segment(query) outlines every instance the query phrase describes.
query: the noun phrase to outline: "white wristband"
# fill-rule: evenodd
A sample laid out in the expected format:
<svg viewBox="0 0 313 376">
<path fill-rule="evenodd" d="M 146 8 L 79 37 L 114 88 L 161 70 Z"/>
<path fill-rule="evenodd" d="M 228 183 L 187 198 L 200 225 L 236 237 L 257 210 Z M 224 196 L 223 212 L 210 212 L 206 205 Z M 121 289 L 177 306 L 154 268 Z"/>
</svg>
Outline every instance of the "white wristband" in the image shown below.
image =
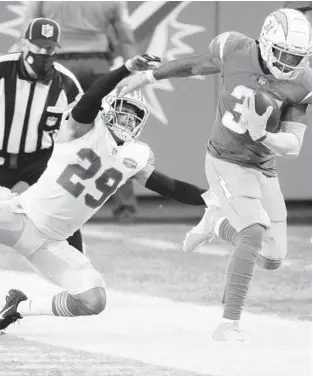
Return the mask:
<svg viewBox="0 0 313 376">
<path fill-rule="evenodd" d="M 157 81 L 155 77 L 154 78 L 153 70 L 150 70 L 146 71 L 146 76 L 147 80 L 151 83 L 155 83 Z"/>
<path fill-rule="evenodd" d="M 132 62 L 132 61 L 133 60 L 129 59 L 124 63 L 126 64 L 124 64 L 128 71 L 131 72 L 133 71 Z"/>
</svg>

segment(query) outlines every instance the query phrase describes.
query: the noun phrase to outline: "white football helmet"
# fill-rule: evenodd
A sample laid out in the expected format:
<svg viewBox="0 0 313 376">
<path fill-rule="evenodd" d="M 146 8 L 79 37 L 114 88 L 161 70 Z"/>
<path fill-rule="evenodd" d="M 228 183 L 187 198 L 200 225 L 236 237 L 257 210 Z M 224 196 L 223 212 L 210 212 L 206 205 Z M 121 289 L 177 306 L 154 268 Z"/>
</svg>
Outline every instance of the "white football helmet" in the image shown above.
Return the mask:
<svg viewBox="0 0 313 376">
<path fill-rule="evenodd" d="M 117 94 L 116 90 L 114 90 L 102 100 L 102 104 L 101 117 L 104 123 L 118 139 L 124 142 L 129 140 L 132 138 L 137 138 L 143 129 L 150 112 L 147 106 L 141 90 L 137 90 L 133 92 L 120 97 Z"/>
<path fill-rule="evenodd" d="M 312 36 L 311 25 L 307 18 L 299 11 L 291 9 L 279 9 L 269 15 L 266 19 L 262 28 L 259 40 L 259 44 L 262 57 L 272 74 L 278 79 L 294 79 L 299 73 L 308 63 L 308 59 L 312 52 L 312 48 L 311 44 Z"/>
</svg>

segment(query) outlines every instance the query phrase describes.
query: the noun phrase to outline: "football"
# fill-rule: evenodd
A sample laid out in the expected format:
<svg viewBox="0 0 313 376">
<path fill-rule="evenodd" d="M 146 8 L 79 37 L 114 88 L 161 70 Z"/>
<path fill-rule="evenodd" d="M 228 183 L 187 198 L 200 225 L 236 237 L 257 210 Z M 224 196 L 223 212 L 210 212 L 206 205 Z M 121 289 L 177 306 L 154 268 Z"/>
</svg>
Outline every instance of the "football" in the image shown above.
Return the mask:
<svg viewBox="0 0 313 376">
<path fill-rule="evenodd" d="M 281 112 L 277 103 L 273 96 L 272 96 L 268 93 L 262 90 L 257 90 L 255 94 L 255 109 L 258 115 L 263 115 L 266 110 L 268 106 L 272 106 L 273 110 L 271 115 L 268 120 L 266 128 L 266 130 L 272 133 L 275 133 L 279 131 Z"/>
</svg>

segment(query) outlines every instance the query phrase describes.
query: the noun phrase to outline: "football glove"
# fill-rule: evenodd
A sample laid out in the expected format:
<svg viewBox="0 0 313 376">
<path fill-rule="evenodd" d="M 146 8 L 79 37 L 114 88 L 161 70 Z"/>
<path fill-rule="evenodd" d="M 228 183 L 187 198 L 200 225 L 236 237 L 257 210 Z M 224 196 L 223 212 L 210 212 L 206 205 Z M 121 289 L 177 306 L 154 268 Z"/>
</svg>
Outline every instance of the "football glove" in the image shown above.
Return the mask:
<svg viewBox="0 0 313 376">
<path fill-rule="evenodd" d="M 142 71 L 154 69 L 155 67 L 154 63 L 158 63 L 162 61 L 161 60 L 160 58 L 156 56 L 148 54 L 140 54 L 142 55 L 137 55 L 133 58 L 132 59 L 128 59 L 125 63 L 126 68 L 131 72 L 138 71 Z"/>
<path fill-rule="evenodd" d="M 156 80 L 153 75 L 153 70 L 148 70 L 150 71 L 141 72 L 137 74 L 133 75 L 130 76 L 121 81 L 117 86 L 117 93 L 119 96 L 123 96 L 140 89 L 149 84 L 156 82 Z"/>
<path fill-rule="evenodd" d="M 244 108 L 245 108 L 244 112 L 242 116 L 242 120 L 244 123 L 252 139 L 256 141 L 260 139 L 266 135 L 266 128 L 267 122 L 273 110 L 273 106 L 268 106 L 266 110 L 262 115 L 258 115 L 255 109 L 255 95 L 253 94 L 245 98 L 247 99 Z"/>
</svg>

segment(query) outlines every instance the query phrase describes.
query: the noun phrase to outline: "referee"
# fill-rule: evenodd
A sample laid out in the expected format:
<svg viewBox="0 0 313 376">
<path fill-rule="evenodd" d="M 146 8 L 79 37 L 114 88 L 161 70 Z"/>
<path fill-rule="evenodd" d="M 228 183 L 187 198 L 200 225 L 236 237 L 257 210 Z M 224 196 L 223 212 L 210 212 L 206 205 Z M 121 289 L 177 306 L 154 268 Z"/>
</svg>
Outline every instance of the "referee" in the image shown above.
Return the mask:
<svg viewBox="0 0 313 376">
<path fill-rule="evenodd" d="M 45 18 L 36 18 L 29 23 L 22 42 L 21 52 L 13 53 L 0 56 L 0 185 L 8 188 L 15 192 L 20 193 L 36 182 L 45 170 L 53 148 L 55 138 L 59 128 L 62 114 L 49 113 L 46 109 L 50 106 L 65 108 L 82 94 L 82 89 L 76 77 L 67 69 L 60 64 L 55 62 L 56 50 L 59 46 L 60 34 L 60 27 L 55 21 Z M 82 239 L 79 231 L 68 240 L 71 245 L 82 252 Z"/>
</svg>

